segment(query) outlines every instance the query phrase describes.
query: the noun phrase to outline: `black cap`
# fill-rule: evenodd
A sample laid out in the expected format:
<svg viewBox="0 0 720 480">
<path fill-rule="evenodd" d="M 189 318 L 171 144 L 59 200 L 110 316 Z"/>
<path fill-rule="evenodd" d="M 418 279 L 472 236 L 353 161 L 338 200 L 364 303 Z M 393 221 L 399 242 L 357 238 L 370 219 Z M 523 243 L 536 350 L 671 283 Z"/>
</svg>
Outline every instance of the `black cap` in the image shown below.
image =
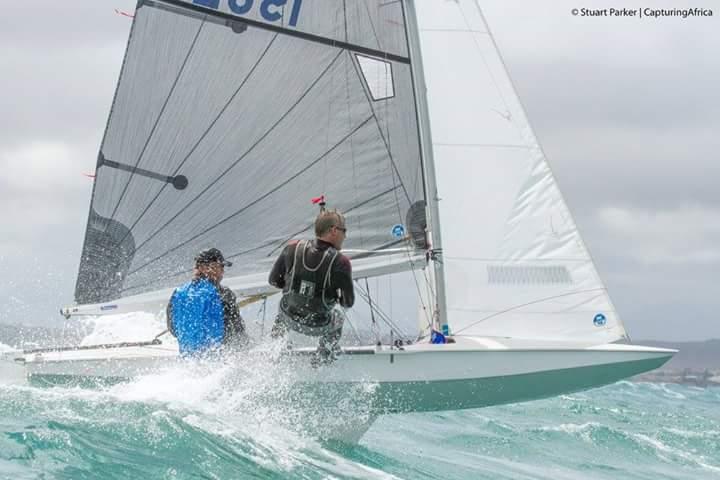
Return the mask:
<svg viewBox="0 0 720 480">
<path fill-rule="evenodd" d="M 195 264 L 207 264 L 216 262 L 221 263 L 225 266 L 228 267 L 232 266 L 232 262 L 225 260 L 223 254 L 219 249 L 215 248 L 210 248 L 201 251 L 196 255 L 195 260 Z"/>
</svg>

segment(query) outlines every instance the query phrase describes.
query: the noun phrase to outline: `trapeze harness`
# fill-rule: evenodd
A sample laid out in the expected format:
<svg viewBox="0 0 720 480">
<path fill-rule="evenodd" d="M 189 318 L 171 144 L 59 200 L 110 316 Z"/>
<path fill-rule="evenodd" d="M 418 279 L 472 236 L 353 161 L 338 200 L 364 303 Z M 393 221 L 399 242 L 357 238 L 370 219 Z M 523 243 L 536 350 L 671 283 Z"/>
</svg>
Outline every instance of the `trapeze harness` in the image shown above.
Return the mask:
<svg viewBox="0 0 720 480">
<path fill-rule="evenodd" d="M 306 262 L 306 251 L 310 241 L 302 241 L 296 245 L 286 290 L 280 302 L 280 306 L 284 313 L 290 316 L 300 324 L 310 327 L 321 327 L 327 325 L 332 319 L 332 310 L 338 301 L 336 293 L 327 299 L 326 292 L 332 292 L 331 285 L 332 266 L 340 253 L 334 248 L 330 247 L 325 250 L 322 257 L 316 266 L 311 268 Z"/>
</svg>

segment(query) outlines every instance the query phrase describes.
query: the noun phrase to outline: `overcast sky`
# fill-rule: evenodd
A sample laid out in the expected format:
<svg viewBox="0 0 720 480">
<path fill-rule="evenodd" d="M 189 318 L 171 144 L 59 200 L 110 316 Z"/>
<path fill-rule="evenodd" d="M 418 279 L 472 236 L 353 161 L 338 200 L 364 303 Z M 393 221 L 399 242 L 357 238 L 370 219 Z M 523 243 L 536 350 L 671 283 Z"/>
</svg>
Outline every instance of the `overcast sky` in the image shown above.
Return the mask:
<svg viewBox="0 0 720 480">
<path fill-rule="evenodd" d="M 571 15 L 572 8 L 610 8 L 613 1 L 539 1 L 487 1 L 485 13 L 529 117 L 579 227 L 632 338 L 679 340 L 720 338 L 720 206 L 720 94 L 720 2 L 653 1 L 644 3 L 622 2 L 626 8 L 663 8 L 715 7 L 713 18 L 582 18 Z M 58 308 L 71 302 L 93 181 L 81 174 L 92 173 L 119 71 L 131 21 L 113 10 L 134 11 L 134 0 L 67 0 L 63 2 L 4 2 L 0 25 L 0 323 L 59 324 Z"/>
</svg>

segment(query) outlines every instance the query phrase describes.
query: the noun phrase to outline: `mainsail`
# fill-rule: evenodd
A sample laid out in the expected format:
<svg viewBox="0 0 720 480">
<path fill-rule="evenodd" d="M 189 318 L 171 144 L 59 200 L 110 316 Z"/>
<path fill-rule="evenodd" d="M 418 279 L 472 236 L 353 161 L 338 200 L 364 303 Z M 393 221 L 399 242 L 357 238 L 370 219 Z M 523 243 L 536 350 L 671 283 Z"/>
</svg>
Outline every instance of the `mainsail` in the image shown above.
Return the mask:
<svg viewBox="0 0 720 480">
<path fill-rule="evenodd" d="M 533 133 L 478 4 L 475 0 L 410 2 L 417 23 L 430 127 L 443 242 L 442 251 L 447 308 L 445 320 L 454 334 L 539 339 L 566 339 L 606 343 L 625 337 L 625 332 L 558 188 L 542 151 Z"/>
<path fill-rule="evenodd" d="M 411 206 L 425 199 L 415 97 L 412 84 L 406 24 L 403 3 L 374 0 L 355 2 L 333 0 L 295 1 L 139 0 L 121 73 L 100 152 L 75 297 L 78 304 L 98 303 L 169 288 L 188 278 L 194 253 L 210 245 L 220 248 L 235 265 L 228 275 L 247 278 L 267 271 L 288 240 L 312 234 L 312 219 L 317 211 L 309 199 L 324 193 L 330 206 L 345 212 L 350 233 L 345 248 L 374 252 L 404 245 L 404 221 Z"/>
</svg>

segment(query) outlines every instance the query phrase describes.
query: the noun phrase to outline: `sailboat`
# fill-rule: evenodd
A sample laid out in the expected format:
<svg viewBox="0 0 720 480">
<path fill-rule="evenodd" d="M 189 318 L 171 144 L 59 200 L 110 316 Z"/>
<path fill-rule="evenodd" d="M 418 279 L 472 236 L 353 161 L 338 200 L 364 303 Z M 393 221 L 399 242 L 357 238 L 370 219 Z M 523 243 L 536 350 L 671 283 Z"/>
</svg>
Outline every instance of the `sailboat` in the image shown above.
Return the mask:
<svg viewBox="0 0 720 480">
<path fill-rule="evenodd" d="M 66 317 L 163 310 L 173 288 L 189 278 L 193 254 L 209 246 L 220 248 L 235 265 L 226 283 L 241 299 L 264 298 L 277 292 L 266 283 L 271 264 L 288 240 L 310 236 L 315 212 L 307 199 L 321 193 L 347 217 L 347 248 L 356 281 L 407 271 L 416 281 L 422 330 L 416 341 L 349 346 L 332 365 L 312 367 L 307 349 L 295 349 L 298 382 L 342 389 L 364 382 L 375 384 L 373 414 L 464 409 L 543 398 L 604 385 L 663 365 L 676 351 L 633 345 L 584 244 L 526 116 L 480 8 L 475 0 L 139 0 L 100 152 L 73 305 L 62 310 Z M 18 352 L 4 357 L 2 366 L 27 379 L 90 378 L 123 380 L 179 362 L 177 346 L 160 337 L 147 341 Z M 441 332 L 449 342 L 431 343 L 431 331 Z"/>
</svg>

